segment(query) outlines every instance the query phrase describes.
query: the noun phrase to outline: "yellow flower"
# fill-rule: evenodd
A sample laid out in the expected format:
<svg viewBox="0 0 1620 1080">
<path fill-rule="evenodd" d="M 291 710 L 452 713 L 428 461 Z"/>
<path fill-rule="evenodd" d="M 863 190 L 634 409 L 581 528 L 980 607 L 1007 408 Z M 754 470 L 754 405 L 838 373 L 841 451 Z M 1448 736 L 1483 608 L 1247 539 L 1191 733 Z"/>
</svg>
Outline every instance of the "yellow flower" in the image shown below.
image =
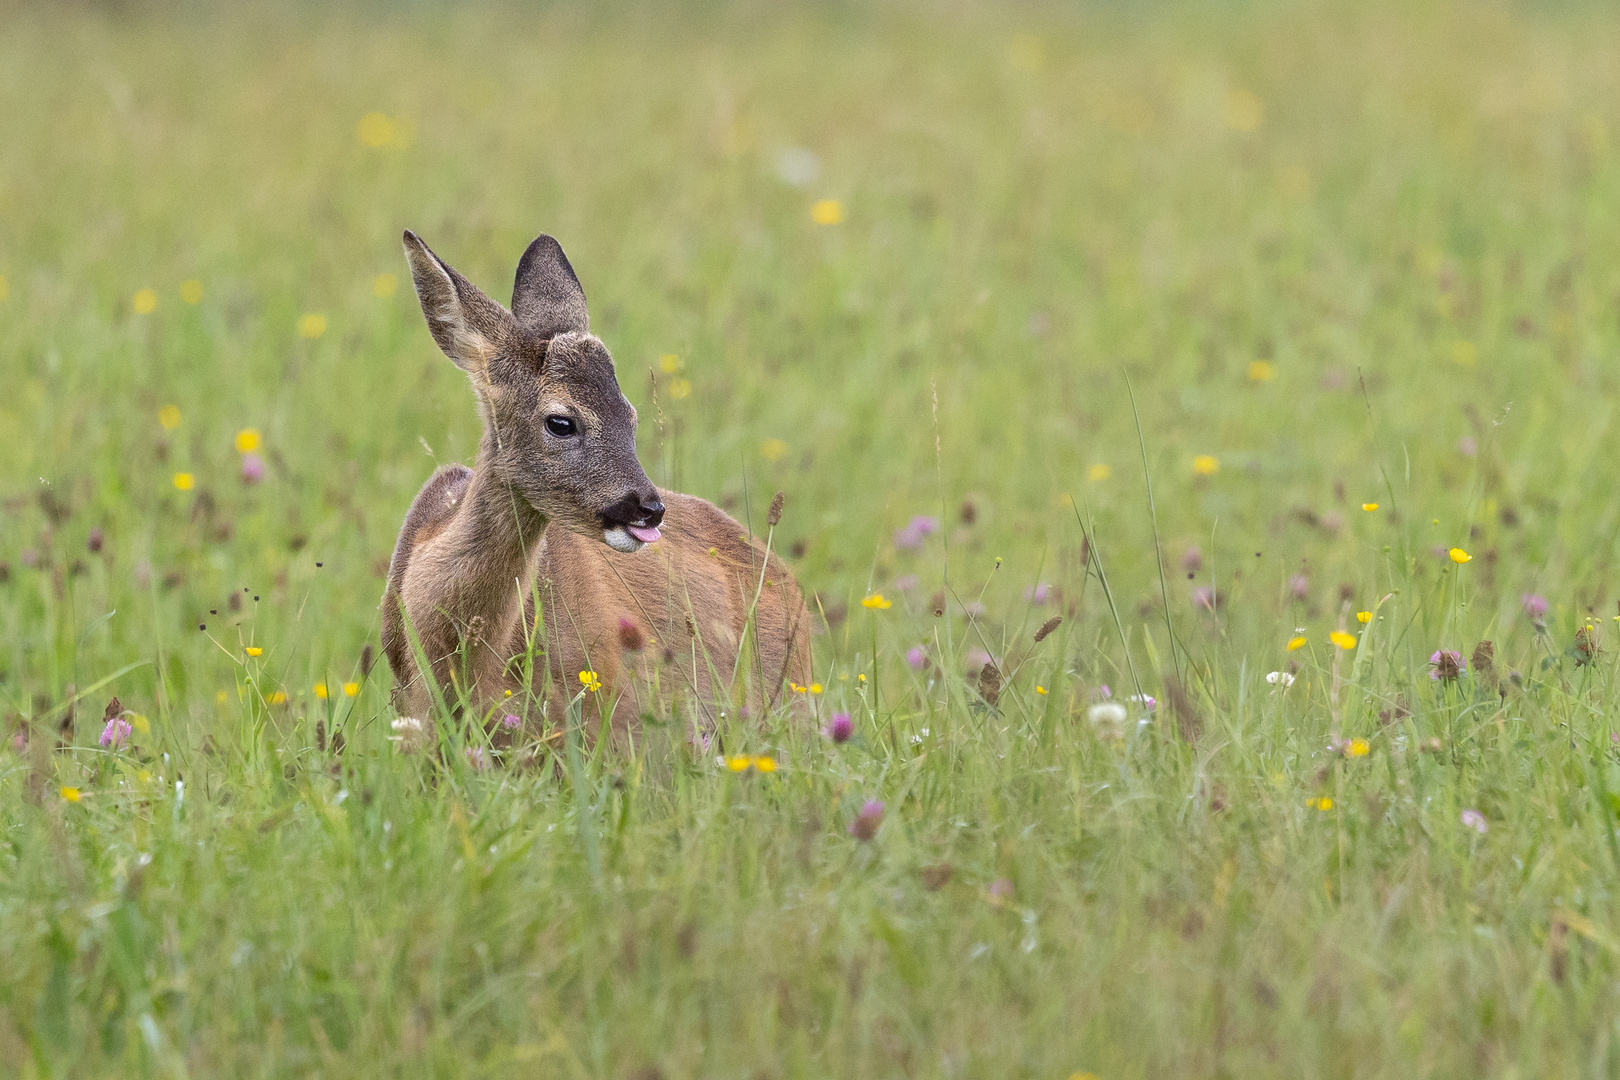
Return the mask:
<svg viewBox="0 0 1620 1080">
<path fill-rule="evenodd" d="M 1307 644 L 1307 638 L 1301 635 L 1292 638 L 1286 643 L 1286 651 L 1295 651 Z"/>
<path fill-rule="evenodd" d="M 867 676 L 863 673 L 859 673 L 857 676 L 857 681 L 863 683 L 867 681 Z"/>
<path fill-rule="evenodd" d="M 1379 508 L 1379 504 L 1376 502 L 1367 502 L 1360 505 L 1363 511 L 1371 512 L 1375 511 Z"/>
<path fill-rule="evenodd" d="M 1234 88 L 1228 91 L 1225 102 L 1224 118 L 1226 126 L 1237 131 L 1247 133 L 1256 131 L 1261 125 L 1264 114 L 1264 105 L 1261 99 L 1251 91 L 1240 88 Z"/>
<path fill-rule="evenodd" d="M 768 461 L 775 462 L 781 460 L 787 453 L 789 448 L 786 442 L 779 438 L 770 438 L 763 441 L 760 448 L 762 454 Z"/>
<path fill-rule="evenodd" d="M 1255 360 L 1250 363 L 1248 369 L 1248 377 L 1250 381 L 1262 382 L 1272 380 L 1275 376 L 1274 366 L 1269 362 L 1262 360 Z"/>
<path fill-rule="evenodd" d="M 736 755 L 727 759 L 726 763 L 729 770 L 733 772 L 740 772 L 745 771 L 749 766 L 752 760 L 746 755 Z"/>
<path fill-rule="evenodd" d="M 136 314 L 148 314 L 154 311 L 158 302 L 158 296 L 155 290 L 151 288 L 142 288 L 133 295 L 133 309 Z"/>
<path fill-rule="evenodd" d="M 1451 347 L 1451 358 L 1453 362 L 1461 366 L 1472 367 L 1477 363 L 1477 347 L 1470 341 L 1456 341 Z"/>
<path fill-rule="evenodd" d="M 353 698 L 359 693 L 360 687 L 360 683 L 351 681 L 343 683 L 343 689 L 345 696 Z"/>
<path fill-rule="evenodd" d="M 307 313 L 298 320 L 297 328 L 301 337 L 308 339 L 315 339 L 323 336 L 329 324 L 326 315 L 317 313 Z"/>
<path fill-rule="evenodd" d="M 195 278 L 183 281 L 179 288 L 179 295 L 183 302 L 189 305 L 197 305 L 201 300 L 204 293 L 203 283 Z"/>
<path fill-rule="evenodd" d="M 1347 755 L 1351 757 L 1364 757 L 1368 755 L 1370 751 L 1370 744 L 1367 739 L 1359 738 L 1352 738 L 1347 748 Z"/>
<path fill-rule="evenodd" d="M 1355 636 L 1343 630 L 1334 630 L 1329 636 L 1331 642 L 1342 649 L 1350 650 L 1356 648 L 1357 640 Z"/>
<path fill-rule="evenodd" d="M 373 292 L 375 297 L 384 298 L 392 296 L 397 289 L 398 279 L 393 273 L 384 272 L 376 275 L 373 282 Z"/>
<path fill-rule="evenodd" d="M 227 691 L 221 690 L 216 693 L 216 704 L 223 705 L 227 703 L 228 699 Z"/>
<path fill-rule="evenodd" d="M 777 767 L 776 763 L 772 757 L 768 756 L 759 756 L 754 759 L 753 763 L 755 768 L 762 773 L 767 773 L 774 772 Z"/>
<path fill-rule="evenodd" d="M 1102 463 L 1097 463 L 1090 466 L 1088 470 L 1088 478 L 1095 482 L 1106 481 L 1111 475 L 1111 468 L 1108 464 Z"/>
<path fill-rule="evenodd" d="M 1459 564 L 1463 564 L 1471 560 L 1472 557 L 1464 550 L 1458 547 L 1453 547 L 1448 553 L 1449 558 L 1455 563 Z"/>
<path fill-rule="evenodd" d="M 1364 624 L 1369 623 L 1372 617 L 1372 612 L 1368 611 L 1362 611 L 1356 613 L 1357 622 Z"/>
<path fill-rule="evenodd" d="M 324 682 L 319 682 L 314 685 L 313 689 L 317 698 L 324 699 L 328 698 L 328 688 Z"/>
<path fill-rule="evenodd" d="M 792 691 L 796 693 L 804 693 L 806 688 L 789 680 L 789 686 Z"/>
<path fill-rule="evenodd" d="M 872 610 L 888 610 L 892 605 L 891 601 L 887 600 L 881 593 L 874 593 L 864 598 L 861 602 L 863 607 Z"/>
<path fill-rule="evenodd" d="M 132 712 L 127 714 L 127 718 L 133 729 L 137 732 L 142 734 L 146 734 L 150 733 L 150 722 L 148 718 L 142 714 Z"/>
<path fill-rule="evenodd" d="M 598 676 L 594 671 L 587 670 L 580 672 L 578 677 L 585 690 L 593 693 L 600 690 L 602 684 Z"/>
<path fill-rule="evenodd" d="M 1192 467 L 1195 474 L 1199 476 L 1210 476 L 1219 471 L 1219 463 L 1217 458 L 1211 455 L 1199 455 L 1193 459 Z"/>
<path fill-rule="evenodd" d="M 283 690 L 277 690 L 270 694 L 267 700 L 269 704 L 276 705 L 285 704 L 288 700 L 288 694 Z"/>
<path fill-rule="evenodd" d="M 166 430 L 173 430 L 178 427 L 181 421 L 181 413 L 177 406 L 170 404 L 161 407 L 158 413 L 159 424 Z"/>
<path fill-rule="evenodd" d="M 1048 692 L 1043 686 L 1037 685 L 1035 688 L 1037 694 L 1043 696 L 1047 696 Z"/>
<path fill-rule="evenodd" d="M 60 797 L 66 801 L 77 803 L 81 801 L 81 795 L 78 788 L 70 786 L 62 786 L 60 789 Z"/>
<path fill-rule="evenodd" d="M 693 387 L 691 381 L 683 377 L 678 377 L 670 381 L 669 390 L 671 398 L 675 400 L 683 400 L 691 395 Z"/>
<path fill-rule="evenodd" d="M 195 485 L 195 479 L 193 474 L 188 472 L 176 472 L 172 479 L 173 486 L 178 490 L 183 491 L 191 491 Z"/>
<path fill-rule="evenodd" d="M 357 134 L 360 142 L 365 146 L 375 148 L 386 146 L 394 142 L 396 135 L 394 122 L 385 114 L 379 111 L 372 111 L 363 115 L 357 125 Z"/>
<path fill-rule="evenodd" d="M 674 374 L 684 369 L 684 362 L 681 357 L 676 354 L 663 354 L 660 358 L 660 369 L 667 374 Z"/>
<path fill-rule="evenodd" d="M 815 202 L 811 208 L 811 218 L 817 225 L 835 225 L 843 221 L 844 213 L 841 202 L 834 199 L 822 199 Z"/>
<path fill-rule="evenodd" d="M 256 429 L 246 428 L 239 431 L 235 437 L 234 444 L 238 452 L 245 454 L 257 450 L 261 443 L 261 435 Z"/>
<path fill-rule="evenodd" d="M 254 646 L 247 646 L 244 650 L 247 656 L 255 658 L 261 656 L 263 651 L 262 647 Z"/>
<path fill-rule="evenodd" d="M 811 683 L 808 688 L 808 692 L 813 695 L 820 695 L 823 691 L 823 685 L 819 683 Z"/>
<path fill-rule="evenodd" d="M 1323 811 L 1330 811 L 1333 807 L 1333 798 L 1326 796 L 1307 799 L 1307 807 Z"/>
</svg>

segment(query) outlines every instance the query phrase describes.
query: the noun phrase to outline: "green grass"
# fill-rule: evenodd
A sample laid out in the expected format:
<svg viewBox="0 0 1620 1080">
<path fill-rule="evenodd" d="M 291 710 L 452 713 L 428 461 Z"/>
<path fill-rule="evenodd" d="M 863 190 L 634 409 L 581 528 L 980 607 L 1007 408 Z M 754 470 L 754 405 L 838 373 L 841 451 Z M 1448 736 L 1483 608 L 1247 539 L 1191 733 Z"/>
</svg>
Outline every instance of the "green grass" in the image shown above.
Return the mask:
<svg viewBox="0 0 1620 1080">
<path fill-rule="evenodd" d="M 1620 28 L 1603 8 L 1423 3 L 865 8 L 414 8 L 211 12 L 196 4 L 11 9 L 0 37 L 0 563 L 0 1072 L 18 1076 L 1307 1077 L 1613 1076 L 1620 1068 L 1620 974 L 1616 399 L 1620 378 Z M 732 774 L 664 728 L 576 765 L 473 769 L 394 749 L 385 665 L 360 678 L 397 523 L 435 462 L 470 460 L 480 431 L 470 389 L 432 344 L 408 286 L 398 236 L 408 226 L 498 298 L 525 243 L 543 229 L 566 245 L 642 422 L 641 455 L 655 481 L 714 499 L 761 531 L 772 492 L 789 498 L 775 541 L 833 623 L 815 642 L 819 714 L 850 710 L 857 736 L 842 747 L 779 716 L 727 731 L 727 750 L 775 757 L 778 772 Z M 1088 718 L 1102 683 L 1123 701 L 1136 684 L 1166 703 L 1116 740 Z M 1431 681 L 1428 655 L 1492 640 L 1504 695 L 1479 675 Z M 128 748 L 96 745 L 111 694 L 141 718 Z M 993 653 L 1007 674 L 995 709 L 977 699 L 969 651 Z M 234 436 L 262 431 L 263 483 L 244 485 Z M 945 522 L 919 552 L 896 548 L 892 534 L 920 513 Z M 871 843 L 847 832 L 865 799 L 888 807 Z M 357 127 L 374 110 L 392 119 L 388 145 L 364 146 Z M 820 163 L 803 187 L 778 175 L 793 147 Z M 1586 664 L 1573 646 L 1589 619 L 1601 650 Z M 839 199 L 843 221 L 815 224 L 815 200 Z M 1525 592 L 1550 600 L 1541 628 L 1520 607 Z M 1366 739 L 1365 756 L 1334 753 L 1334 737 Z"/>
</svg>

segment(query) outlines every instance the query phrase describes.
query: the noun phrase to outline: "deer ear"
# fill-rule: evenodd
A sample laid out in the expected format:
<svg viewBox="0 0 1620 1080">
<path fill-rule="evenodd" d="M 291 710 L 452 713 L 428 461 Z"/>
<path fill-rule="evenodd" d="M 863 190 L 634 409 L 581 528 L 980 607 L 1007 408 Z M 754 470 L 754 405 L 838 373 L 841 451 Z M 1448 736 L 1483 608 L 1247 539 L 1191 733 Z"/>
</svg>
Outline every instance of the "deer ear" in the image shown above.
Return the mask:
<svg viewBox="0 0 1620 1080">
<path fill-rule="evenodd" d="M 512 313 L 519 326 L 539 337 L 550 338 L 565 332 L 588 332 L 589 322 L 585 294 L 560 244 L 550 235 L 541 235 L 528 246 L 517 268 L 512 301 Z"/>
<path fill-rule="evenodd" d="M 404 232 L 404 249 L 418 297 L 432 336 L 447 356 L 460 367 L 474 374 L 483 375 L 510 316 L 497 304 L 435 255 L 413 231 Z"/>
</svg>

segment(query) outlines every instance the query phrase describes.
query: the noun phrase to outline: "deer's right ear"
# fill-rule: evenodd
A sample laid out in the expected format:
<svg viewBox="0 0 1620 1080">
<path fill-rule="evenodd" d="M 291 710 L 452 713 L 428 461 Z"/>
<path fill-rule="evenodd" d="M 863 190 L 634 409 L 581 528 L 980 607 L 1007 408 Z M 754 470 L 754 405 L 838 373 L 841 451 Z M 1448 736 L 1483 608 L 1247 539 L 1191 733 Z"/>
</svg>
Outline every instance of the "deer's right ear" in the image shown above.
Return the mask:
<svg viewBox="0 0 1620 1080">
<path fill-rule="evenodd" d="M 433 337 L 444 353 L 461 368 L 477 376 L 484 376 L 504 321 L 510 318 L 503 309 L 435 255 L 414 232 L 406 230 L 403 237 L 404 248 L 418 298 Z"/>
</svg>

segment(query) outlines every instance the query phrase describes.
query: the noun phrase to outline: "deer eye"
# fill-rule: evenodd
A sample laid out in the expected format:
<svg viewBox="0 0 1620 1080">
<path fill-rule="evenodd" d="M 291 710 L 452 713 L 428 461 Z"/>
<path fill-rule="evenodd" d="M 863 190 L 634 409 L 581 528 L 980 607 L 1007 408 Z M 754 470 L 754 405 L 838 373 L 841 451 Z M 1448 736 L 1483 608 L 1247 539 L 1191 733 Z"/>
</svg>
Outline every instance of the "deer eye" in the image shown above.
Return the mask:
<svg viewBox="0 0 1620 1080">
<path fill-rule="evenodd" d="M 545 425 L 548 432 L 554 436 L 561 438 L 573 436 L 578 431 L 575 422 L 566 416 L 554 415 L 545 418 Z"/>
</svg>

